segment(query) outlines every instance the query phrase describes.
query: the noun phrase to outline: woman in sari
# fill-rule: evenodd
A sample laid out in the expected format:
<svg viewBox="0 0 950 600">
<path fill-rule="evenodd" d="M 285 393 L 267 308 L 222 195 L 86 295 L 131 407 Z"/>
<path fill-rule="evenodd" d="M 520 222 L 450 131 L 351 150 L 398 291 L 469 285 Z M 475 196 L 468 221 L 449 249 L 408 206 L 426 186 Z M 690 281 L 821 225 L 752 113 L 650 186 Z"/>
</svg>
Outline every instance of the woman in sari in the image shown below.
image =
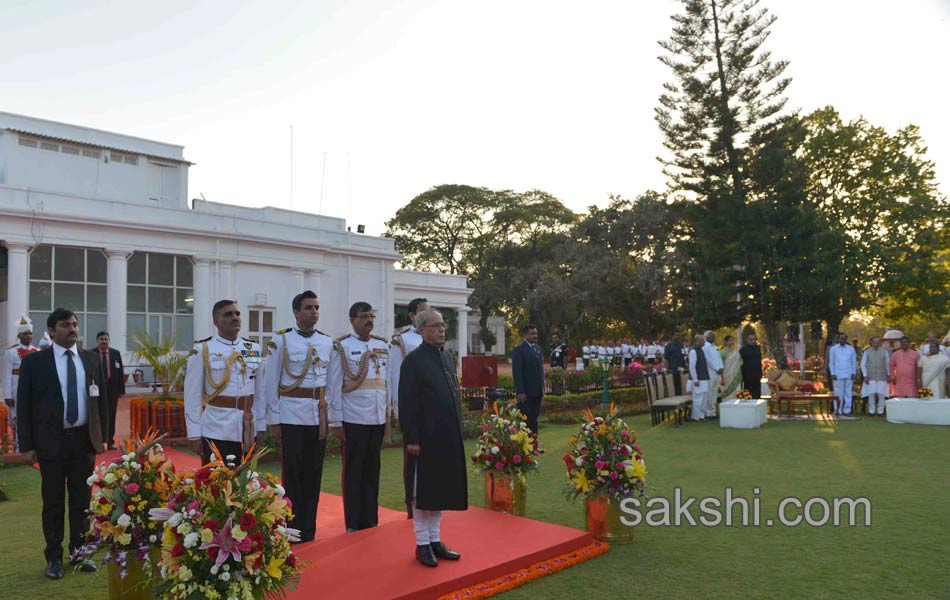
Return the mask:
<svg viewBox="0 0 950 600">
<path fill-rule="evenodd" d="M 940 346 L 932 342 L 929 346 L 929 354 L 920 360 L 921 380 L 923 387 L 931 389 L 933 400 L 945 398 L 944 389 L 947 369 L 950 368 L 950 358 L 940 352 Z"/>
<path fill-rule="evenodd" d="M 727 335 L 724 339 L 724 346 L 720 352 L 723 363 L 723 379 L 725 383 L 722 389 L 721 396 L 721 401 L 735 400 L 738 392 L 742 385 L 741 364 L 740 355 L 735 340 L 731 335 Z"/>
</svg>

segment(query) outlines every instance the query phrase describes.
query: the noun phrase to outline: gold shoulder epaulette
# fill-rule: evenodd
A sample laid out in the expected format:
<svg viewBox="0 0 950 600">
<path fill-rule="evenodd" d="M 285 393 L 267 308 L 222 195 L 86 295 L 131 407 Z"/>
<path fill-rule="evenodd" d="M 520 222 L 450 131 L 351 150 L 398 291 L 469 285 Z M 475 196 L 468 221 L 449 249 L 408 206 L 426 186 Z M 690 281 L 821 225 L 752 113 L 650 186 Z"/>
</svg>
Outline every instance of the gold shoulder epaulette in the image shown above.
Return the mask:
<svg viewBox="0 0 950 600">
<path fill-rule="evenodd" d="M 192 343 L 197 344 L 204 343 L 210 341 L 212 338 L 212 336 L 210 336 L 200 340 L 196 340 Z"/>
<path fill-rule="evenodd" d="M 332 337 L 327 334 L 317 329 L 315 329 L 315 331 L 316 333 L 327 337 Z"/>
<path fill-rule="evenodd" d="M 381 341 L 388 344 L 390 341 L 380 336 L 371 334 L 371 338 Z"/>
<path fill-rule="evenodd" d="M 404 333 L 405 333 L 411 329 L 411 325 L 407 325 L 397 329 L 394 333 L 394 335 L 400 335 Z"/>
<path fill-rule="evenodd" d="M 349 337 L 350 337 L 351 334 L 347 333 L 340 336 L 333 341 L 338 342 L 339 342 Z"/>
<path fill-rule="evenodd" d="M 274 333 L 277 335 L 281 335 L 290 332 L 293 328 L 291 327 L 289 328 L 287 328 L 279 330 Z"/>
</svg>

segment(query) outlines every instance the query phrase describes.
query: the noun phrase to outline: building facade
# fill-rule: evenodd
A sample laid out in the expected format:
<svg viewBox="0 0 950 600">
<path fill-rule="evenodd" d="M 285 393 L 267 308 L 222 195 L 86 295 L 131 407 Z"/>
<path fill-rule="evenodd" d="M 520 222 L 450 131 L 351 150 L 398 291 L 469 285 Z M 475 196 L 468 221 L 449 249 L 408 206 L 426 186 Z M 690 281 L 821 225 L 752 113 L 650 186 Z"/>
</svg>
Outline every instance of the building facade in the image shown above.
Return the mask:
<svg viewBox="0 0 950 600">
<path fill-rule="evenodd" d="M 420 295 L 458 320 L 458 331 L 468 331 L 468 288 L 464 277 L 407 271 L 393 268 L 399 256 L 391 239 L 351 233 L 342 219 L 269 207 L 252 208 L 188 199 L 188 163 L 183 147 L 103 131 L 0 112 L 0 339 L 12 344 L 14 319 L 21 313 L 31 315 L 36 333 L 44 331 L 46 315 L 57 306 L 69 307 L 79 315 L 83 345 L 92 346 L 98 330 L 110 331 L 113 347 L 125 352 L 132 348 L 130 336 L 139 332 L 161 337 L 174 336 L 179 350 L 212 333 L 211 307 L 218 298 L 236 299 L 243 311 L 243 335 L 264 342 L 277 330 L 294 324 L 290 300 L 303 289 L 312 289 L 321 297 L 320 329 L 334 336 L 350 332 L 347 310 L 354 301 L 365 300 L 378 309 L 377 334 L 390 336 L 395 325 L 395 308 Z M 460 355 L 464 355 L 471 343 L 453 343 Z"/>
</svg>

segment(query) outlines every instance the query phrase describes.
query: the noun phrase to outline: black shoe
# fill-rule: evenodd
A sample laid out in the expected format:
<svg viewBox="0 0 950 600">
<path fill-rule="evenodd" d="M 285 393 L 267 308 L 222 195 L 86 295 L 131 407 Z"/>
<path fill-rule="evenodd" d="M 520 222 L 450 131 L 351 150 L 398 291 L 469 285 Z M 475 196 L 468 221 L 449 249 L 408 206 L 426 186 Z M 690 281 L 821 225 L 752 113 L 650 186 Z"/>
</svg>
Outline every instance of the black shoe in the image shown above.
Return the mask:
<svg viewBox="0 0 950 600">
<path fill-rule="evenodd" d="M 416 557 L 419 562 L 428 567 L 438 567 L 438 561 L 433 552 L 431 545 L 417 545 L 416 553 Z"/>
<path fill-rule="evenodd" d="M 82 572 L 89 573 L 93 573 L 97 571 L 97 567 L 93 561 L 86 559 L 77 558 L 70 560 L 70 565 L 74 566 L 78 570 Z"/>
<path fill-rule="evenodd" d="M 454 551 L 445 546 L 443 542 L 439 541 L 439 542 L 430 543 L 430 547 L 435 556 L 440 559 L 453 560 L 459 560 L 461 556 L 460 553 Z"/>
<path fill-rule="evenodd" d="M 52 560 L 48 562 L 48 566 L 45 573 L 46 577 L 53 580 L 57 580 L 63 578 L 64 573 L 63 570 L 63 565 L 61 560 Z"/>
</svg>

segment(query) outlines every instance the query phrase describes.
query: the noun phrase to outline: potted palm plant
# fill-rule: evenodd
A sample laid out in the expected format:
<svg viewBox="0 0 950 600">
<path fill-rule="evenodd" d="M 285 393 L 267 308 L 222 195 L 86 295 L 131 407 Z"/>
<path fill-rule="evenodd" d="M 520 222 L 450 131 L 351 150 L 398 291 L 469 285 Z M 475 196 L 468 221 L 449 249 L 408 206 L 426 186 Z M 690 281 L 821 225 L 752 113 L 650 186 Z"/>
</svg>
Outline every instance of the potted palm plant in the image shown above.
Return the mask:
<svg viewBox="0 0 950 600">
<path fill-rule="evenodd" d="M 136 361 L 145 362 L 153 369 L 160 388 L 159 396 L 130 399 L 130 405 L 132 436 L 142 435 L 151 428 L 175 438 L 185 436 L 184 405 L 182 398 L 175 394 L 183 382 L 189 354 L 175 350 L 176 339 L 173 335 L 163 338 L 140 331 L 135 331 L 129 336 L 133 347 L 133 357 Z"/>
</svg>

